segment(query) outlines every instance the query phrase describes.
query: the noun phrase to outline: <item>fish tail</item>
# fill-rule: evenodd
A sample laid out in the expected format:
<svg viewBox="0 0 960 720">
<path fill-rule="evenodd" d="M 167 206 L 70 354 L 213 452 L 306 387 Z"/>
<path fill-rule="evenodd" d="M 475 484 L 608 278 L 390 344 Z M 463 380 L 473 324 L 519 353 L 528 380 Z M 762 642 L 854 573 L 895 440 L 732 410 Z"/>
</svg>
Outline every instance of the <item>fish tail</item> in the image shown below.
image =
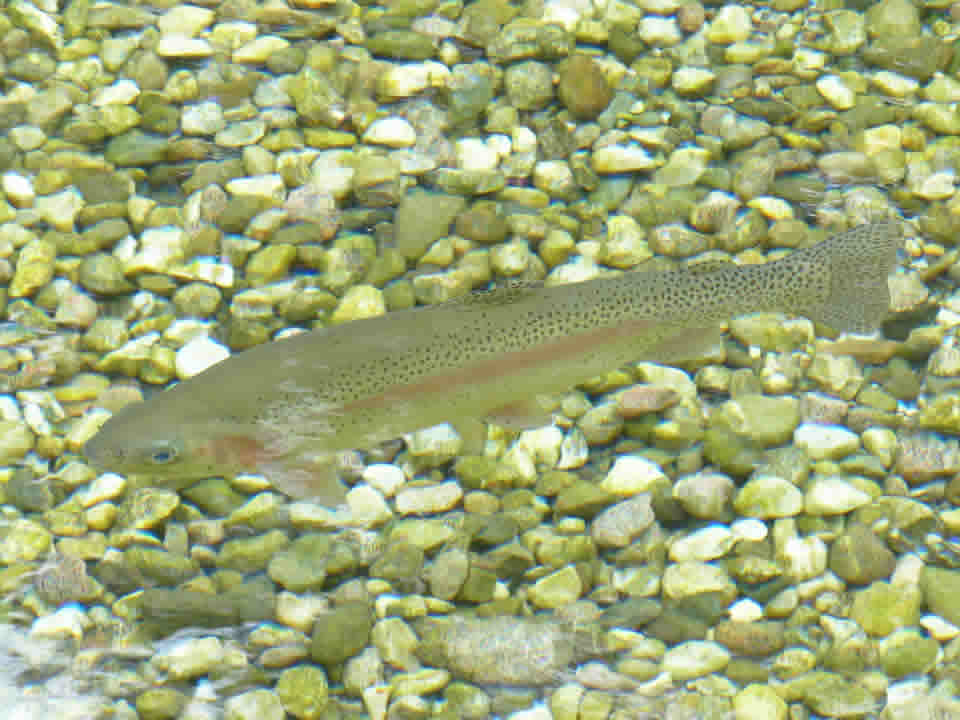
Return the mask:
<svg viewBox="0 0 960 720">
<path fill-rule="evenodd" d="M 826 293 L 812 303 L 806 303 L 798 311 L 813 321 L 844 332 L 869 333 L 877 329 L 889 311 L 890 297 L 887 279 L 897 262 L 897 254 L 903 243 L 903 236 L 898 223 L 889 221 L 872 223 L 853 228 L 809 249 L 813 263 L 805 263 L 812 272 L 826 272 L 828 282 L 824 283 Z"/>
</svg>

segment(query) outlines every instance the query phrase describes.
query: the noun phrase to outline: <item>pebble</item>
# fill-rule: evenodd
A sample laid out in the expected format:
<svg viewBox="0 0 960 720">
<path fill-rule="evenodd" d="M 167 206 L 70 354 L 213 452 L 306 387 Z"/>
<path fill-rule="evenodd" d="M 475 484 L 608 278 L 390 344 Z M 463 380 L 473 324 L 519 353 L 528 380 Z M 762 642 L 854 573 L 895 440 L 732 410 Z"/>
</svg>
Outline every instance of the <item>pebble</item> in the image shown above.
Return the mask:
<svg viewBox="0 0 960 720">
<path fill-rule="evenodd" d="M 266 63 L 273 54 L 281 52 L 290 46 L 290 42 L 284 38 L 268 35 L 255 38 L 235 49 L 231 57 L 234 62 L 244 64 L 257 65 Z"/>
<path fill-rule="evenodd" d="M 805 512 L 813 516 L 836 515 L 844 514 L 868 504 L 874 499 L 870 494 L 858 488 L 844 478 L 836 476 L 814 478 L 805 489 L 804 500 Z"/>
<path fill-rule="evenodd" d="M 637 27 L 637 36 L 645 43 L 654 47 L 673 47 L 682 41 L 683 35 L 677 21 L 670 17 L 659 17 L 652 15 L 645 15 L 640 21 Z"/>
<path fill-rule="evenodd" d="M 858 435 L 843 427 L 811 423 L 801 423 L 794 432 L 793 440 L 795 445 L 804 450 L 812 460 L 840 460 L 854 453 L 860 449 L 860 440 Z"/>
<path fill-rule="evenodd" d="M 657 166 L 657 160 L 643 148 L 634 144 L 622 144 L 616 143 L 601 147 L 594 152 L 591 158 L 592 167 L 597 173 L 606 174 L 641 171 L 651 169 Z"/>
<path fill-rule="evenodd" d="M 391 519 L 393 515 L 383 495 L 376 489 L 369 485 L 362 485 L 352 488 L 347 494 L 346 500 L 352 520 L 362 527 L 370 528 L 379 526 Z"/>
<path fill-rule="evenodd" d="M 719 519 L 727 512 L 733 496 L 735 485 L 732 479 L 725 474 L 714 472 L 700 472 L 678 478 L 673 487 L 672 495 L 690 515 L 703 519 Z"/>
<path fill-rule="evenodd" d="M 799 515 L 803 510 L 803 494 L 799 489 L 787 480 L 775 475 L 758 474 L 743 485 L 734 497 L 733 506 L 738 515 L 766 519 Z"/>
<path fill-rule="evenodd" d="M 163 35 L 157 43 L 155 50 L 160 57 L 182 59 L 201 59 L 209 57 L 214 54 L 214 49 L 206 39 L 200 38 L 193 38 L 180 34 Z"/>
<path fill-rule="evenodd" d="M 710 23 L 706 31 L 706 37 L 709 42 L 726 45 L 747 40 L 752 30 L 752 24 L 749 11 L 745 6 L 729 4 L 722 7 Z"/>
<path fill-rule="evenodd" d="M 415 128 L 406 119 L 396 116 L 389 116 L 374 121 L 363 134 L 362 141 L 377 145 L 383 145 L 394 148 L 410 147 L 417 141 Z"/>
<path fill-rule="evenodd" d="M 835 75 L 825 75 L 817 80 L 816 87 L 820 94 L 837 110 L 848 110 L 855 106 L 856 100 L 856 95 L 850 87 L 839 77 Z"/>
<path fill-rule="evenodd" d="M 479 138 L 462 138 L 453 143 L 453 152 L 456 159 L 457 167 L 463 170 L 472 170 L 476 171 L 489 170 L 495 170 L 500 163 L 500 156 L 495 149 Z"/>
<path fill-rule="evenodd" d="M 395 465 L 384 463 L 373 463 L 363 468 L 362 479 L 377 490 L 385 497 L 393 497 L 397 491 L 406 481 L 406 477 L 402 470 Z"/>
<path fill-rule="evenodd" d="M 219 667 L 225 656 L 225 651 L 221 640 L 216 637 L 200 637 L 196 638 L 186 638 L 178 641 L 154 655 L 151 661 L 161 672 L 169 672 L 172 678 L 176 680 L 186 680 L 210 674 Z"/>
<path fill-rule="evenodd" d="M 439 513 L 449 510 L 458 505 L 464 494 L 457 481 L 448 481 L 436 485 L 416 487 L 412 486 L 405 486 L 397 492 L 395 503 L 397 512 L 402 515 L 426 514 Z"/>
<path fill-rule="evenodd" d="M 33 188 L 33 182 L 31 179 L 11 170 L 9 170 L 0 177 L 0 188 L 10 204 L 17 208 L 21 208 L 32 207 L 37 195 Z"/>
<path fill-rule="evenodd" d="M 721 598 L 728 598 L 731 602 L 736 594 L 736 587 L 723 569 L 706 563 L 694 561 L 686 561 L 667 566 L 662 579 L 664 597 L 679 600 L 707 593 L 718 593 Z"/>
<path fill-rule="evenodd" d="M 655 521 L 649 494 L 642 494 L 620 502 L 602 511 L 591 523 L 591 536 L 599 547 L 625 548 Z"/>
<path fill-rule="evenodd" d="M 208 101 L 185 106 L 181 116 L 181 128 L 185 135 L 214 135 L 226 127 L 223 108 L 220 104 L 212 101 Z"/>
<path fill-rule="evenodd" d="M 733 547 L 736 540 L 729 528 L 721 525 L 711 525 L 692 532 L 671 544 L 669 550 L 669 557 L 675 562 L 685 562 L 689 561 L 706 562 L 725 556 Z"/>
<path fill-rule="evenodd" d="M 34 637 L 45 638 L 71 638 L 76 641 L 81 640 L 86 630 L 92 623 L 83 609 L 74 605 L 68 605 L 47 615 L 37 618 L 31 626 L 30 635 Z"/>
<path fill-rule="evenodd" d="M 722 646 L 714 642 L 700 641 L 688 641 L 668 649 L 663 658 L 662 667 L 676 682 L 683 682 L 708 675 L 712 673 L 722 671 L 730 661 L 730 653 Z"/>
<path fill-rule="evenodd" d="M 624 455 L 617 458 L 613 465 L 600 484 L 603 489 L 621 497 L 626 497 L 655 490 L 670 481 L 657 464 L 639 455 Z"/>
<path fill-rule="evenodd" d="M 228 698 L 224 704 L 224 720 L 284 720 L 286 714 L 283 705 L 273 690 L 255 689 Z"/>
<path fill-rule="evenodd" d="M 205 335 L 199 335 L 189 341 L 176 352 L 175 364 L 177 377 L 181 379 L 186 379 L 196 375 L 230 356 L 230 349 Z"/>
</svg>

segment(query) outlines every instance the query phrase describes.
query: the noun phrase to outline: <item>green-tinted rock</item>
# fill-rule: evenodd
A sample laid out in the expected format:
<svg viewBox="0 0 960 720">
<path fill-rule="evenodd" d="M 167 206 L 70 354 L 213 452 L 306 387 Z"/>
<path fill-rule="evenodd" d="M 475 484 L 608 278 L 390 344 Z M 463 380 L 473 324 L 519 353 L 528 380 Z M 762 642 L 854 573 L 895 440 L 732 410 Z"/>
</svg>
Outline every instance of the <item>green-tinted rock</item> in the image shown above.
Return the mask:
<svg viewBox="0 0 960 720">
<path fill-rule="evenodd" d="M 926 404 L 919 409 L 914 419 L 916 426 L 921 429 L 935 430 L 955 435 L 960 435 L 960 394 L 956 391 L 940 393 L 928 399 Z"/>
<path fill-rule="evenodd" d="M 94 293 L 105 295 L 117 295 L 129 292 L 133 289 L 132 285 L 126 281 L 121 261 L 114 256 L 102 253 L 98 253 L 84 258 L 79 268 L 78 279 L 80 286 Z"/>
<path fill-rule="evenodd" d="M 369 643 L 373 620 L 369 606 L 362 602 L 348 602 L 336 607 L 332 610 L 317 617 L 314 626 L 311 647 L 311 656 L 314 661 L 328 666 L 336 665 L 355 655 Z"/>
<path fill-rule="evenodd" d="M 865 589 L 857 592 L 851 611 L 851 619 L 857 622 L 870 635 L 883 637 L 900 628 L 918 624 L 920 617 L 921 593 L 916 588 L 895 587 L 884 581 L 877 581 Z"/>
<path fill-rule="evenodd" d="M 183 627 L 197 626 L 202 627 L 220 627 L 258 621 L 273 620 L 275 602 L 273 596 L 262 587 L 252 583 L 230 589 L 224 593 L 210 593 L 180 589 L 174 590 L 155 588 L 145 590 L 137 600 L 144 618 L 153 626 L 168 633 Z"/>
<path fill-rule="evenodd" d="M 33 433 L 25 422 L 15 420 L 0 420 L 0 464 L 9 465 L 19 461 L 33 449 L 35 441 Z"/>
<path fill-rule="evenodd" d="M 160 549 L 139 546 L 128 549 L 124 554 L 124 560 L 132 569 L 141 573 L 146 577 L 163 586 L 172 586 L 184 582 L 197 575 L 200 567 L 189 557 L 168 552 Z"/>
<path fill-rule="evenodd" d="M 17 468 L 4 487 L 7 502 L 26 512 L 35 512 L 49 510 L 54 505 L 54 496 L 48 478 L 36 478 L 31 471 L 26 468 Z"/>
<path fill-rule="evenodd" d="M 789 441 L 800 420 L 799 401 L 790 396 L 771 397 L 755 394 L 743 394 L 721 405 L 720 411 L 711 417 L 711 424 L 715 427 L 725 428 L 739 435 L 745 436 L 754 443 L 766 447 L 782 445 Z"/>
<path fill-rule="evenodd" d="M 133 182 L 124 174 L 93 169 L 76 168 L 70 171 L 71 180 L 86 202 L 90 204 L 101 204 L 111 202 L 125 202 L 133 192 Z"/>
<path fill-rule="evenodd" d="M 134 530 L 149 529 L 156 526 L 165 520 L 175 511 L 179 504 L 179 497 L 175 491 L 160 488 L 144 487 L 139 488 L 128 494 L 120 506 L 117 518 L 116 526 L 123 529 Z"/>
<path fill-rule="evenodd" d="M 465 603 L 479 604 L 492 601 L 498 578 L 494 571 L 475 564 L 470 567 L 466 580 L 456 598 Z"/>
<path fill-rule="evenodd" d="M 875 535 L 869 528 L 859 524 L 852 524 L 844 534 L 833 542 L 830 549 L 829 562 L 830 569 L 846 581 L 858 585 L 865 585 L 889 577 L 895 566 L 895 557 L 880 538 Z"/>
<path fill-rule="evenodd" d="M 580 480 L 561 490 L 557 497 L 554 508 L 557 516 L 570 515 L 589 518 L 611 504 L 615 498 L 611 493 L 599 486 L 589 482 Z"/>
<path fill-rule="evenodd" d="M 270 559 L 267 571 L 270 578 L 292 592 L 319 591 L 327 575 L 327 557 L 333 543 L 327 535 L 311 534 L 296 539 L 289 547 L 277 553 Z"/>
<path fill-rule="evenodd" d="M 278 244 L 267 246 L 255 252 L 250 258 L 246 267 L 246 275 L 252 286 L 257 287 L 274 282 L 286 276 L 297 255 L 296 247 L 289 244 Z"/>
<path fill-rule="evenodd" d="M 604 74 L 596 62 L 586 55 L 576 54 L 561 64 L 557 88 L 560 101 L 579 120 L 591 120 L 597 117 L 609 104 L 613 94 Z"/>
<path fill-rule="evenodd" d="M 880 37 L 905 36 L 909 37 L 919 35 L 921 28 L 921 24 L 918 8 L 909 0 L 880 0 L 880 2 L 872 3 L 865 15 L 865 23 L 867 31 L 873 36 Z"/>
<path fill-rule="evenodd" d="M 867 63 L 885 69 L 902 73 L 922 82 L 929 80 L 936 71 L 945 69 L 952 55 L 952 49 L 948 44 L 934 37 L 928 36 L 912 36 L 899 32 L 893 34 L 877 38 L 863 51 L 862 56 Z"/>
<path fill-rule="evenodd" d="M 922 635 L 917 629 L 910 628 L 897 631 L 882 640 L 878 646 L 881 667 L 888 676 L 894 678 L 900 678 L 913 674 L 925 673 L 932 669 L 938 657 L 939 645 L 937 641 L 931 637 Z"/>
<path fill-rule="evenodd" d="M 217 559 L 218 568 L 231 569 L 247 573 L 251 573 L 264 570 L 271 557 L 290 543 L 286 534 L 280 530 L 274 530 L 258 536 L 236 539 L 225 542 L 222 547 Z"/>
<path fill-rule="evenodd" d="M 838 674 L 823 672 L 811 672 L 790 687 L 801 692 L 804 704 L 812 711 L 826 717 L 855 717 L 867 714 L 876 707 L 876 702 L 866 686 L 846 680 Z"/>
<path fill-rule="evenodd" d="M 457 548 L 452 548 L 438 554 L 427 572 L 427 579 L 433 596 L 445 600 L 452 600 L 463 586 L 467 579 L 470 568 L 470 561 L 469 554 L 464 550 Z"/>
<path fill-rule="evenodd" d="M 152 165 L 162 162 L 166 159 L 168 144 L 168 139 L 159 135 L 148 134 L 138 130 L 132 130 L 109 140 L 105 152 L 105 156 L 108 161 L 120 167 L 140 167 Z"/>
<path fill-rule="evenodd" d="M 192 282 L 178 289 L 174 294 L 172 299 L 175 306 L 182 315 L 193 315 L 199 317 L 208 317 L 216 311 L 221 301 L 221 291 L 214 286 L 199 282 Z"/>
<path fill-rule="evenodd" d="M 448 111 L 451 124 L 455 127 L 474 125 L 477 118 L 486 110 L 494 96 L 495 76 L 494 70 L 489 64 L 482 62 L 457 64 L 453 67 L 448 84 Z M 474 3 L 474 8 L 481 3 Z"/>
<path fill-rule="evenodd" d="M 318 720 L 327 716 L 326 709 L 328 705 L 328 685 L 326 675 L 322 668 L 306 665 L 300 665 L 283 671 L 275 687 L 275 692 L 286 712 L 300 720 Z"/>
<path fill-rule="evenodd" d="M 369 571 L 371 577 L 377 577 L 396 582 L 409 583 L 414 581 L 420 577 L 424 561 L 424 554 L 423 550 L 408 543 L 391 541 L 381 556 L 374 562 Z"/>
<path fill-rule="evenodd" d="M 33 580 L 34 587 L 41 598 L 55 607 L 67 602 L 89 603 L 98 598 L 103 592 L 103 587 L 94 579 L 88 575 L 86 564 L 80 557 L 67 554 L 59 554 L 45 568 L 36 574 Z"/>
<path fill-rule="evenodd" d="M 227 516 L 246 501 L 247 497 L 238 492 L 224 478 L 213 478 L 197 483 L 182 491 L 183 495 L 207 514 L 213 516 Z"/>
<path fill-rule="evenodd" d="M 391 58 L 410 60 L 422 60 L 432 57 L 435 52 L 435 46 L 433 40 L 427 35 L 409 30 L 389 30 L 377 34 L 367 39 L 366 48 L 375 55 Z"/>
<path fill-rule="evenodd" d="M 787 480 L 776 475 L 757 473 L 736 493 L 733 505 L 739 515 L 766 519 L 799 515 L 803 510 L 803 495 L 800 490 Z"/>
<path fill-rule="evenodd" d="M 448 234 L 453 221 L 466 205 L 466 201 L 461 197 L 440 193 L 421 190 L 413 190 L 404 196 L 397 209 L 394 222 L 394 239 L 397 249 L 409 260 L 417 260 L 430 245 L 440 238 Z"/>
<path fill-rule="evenodd" d="M 920 586 L 926 604 L 930 611 L 942 617 L 953 624 L 960 624 L 960 571 L 928 566 L 924 568 L 921 575 Z"/>
<path fill-rule="evenodd" d="M 770 621 L 747 622 L 726 620 L 719 623 L 715 629 L 715 641 L 724 646 L 736 655 L 759 657 L 770 656 L 782 650 L 785 645 L 785 627 L 782 623 Z"/>
<path fill-rule="evenodd" d="M 520 110 L 541 110 L 552 100 L 554 92 L 552 78 L 553 72 L 548 64 L 532 61 L 527 61 L 508 66 L 504 79 L 504 85 L 508 100 L 515 107 Z"/>
<path fill-rule="evenodd" d="M 29 296 L 52 279 L 54 271 L 54 262 L 56 258 L 56 250 L 52 244 L 42 240 L 32 240 L 21 250 L 17 259 L 15 272 L 9 287 L 9 297 L 14 298 Z"/>
<path fill-rule="evenodd" d="M 487 200 L 479 200 L 468 209 L 460 214 L 456 220 L 456 233 L 468 239 L 487 245 L 493 245 L 504 241 L 508 232 L 508 228 L 504 212 L 500 203 Z"/>
<path fill-rule="evenodd" d="M 143 720 L 173 720 L 179 716 L 190 699 L 181 692 L 172 688 L 165 688 L 159 687 L 146 690 L 137 696 L 135 705 L 139 716 Z"/>
</svg>

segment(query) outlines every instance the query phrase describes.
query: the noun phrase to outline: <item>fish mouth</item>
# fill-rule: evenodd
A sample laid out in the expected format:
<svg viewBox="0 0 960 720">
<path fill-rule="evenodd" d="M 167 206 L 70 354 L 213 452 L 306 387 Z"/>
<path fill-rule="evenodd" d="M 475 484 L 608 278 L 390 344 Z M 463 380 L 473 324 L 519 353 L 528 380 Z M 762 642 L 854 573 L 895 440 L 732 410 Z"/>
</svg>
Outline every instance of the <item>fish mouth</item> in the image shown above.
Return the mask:
<svg viewBox="0 0 960 720">
<path fill-rule="evenodd" d="M 81 451 L 86 460 L 90 462 L 94 466 L 103 468 L 106 464 L 105 459 L 108 454 L 102 442 L 100 442 L 99 433 L 86 441 L 83 446 Z"/>
</svg>

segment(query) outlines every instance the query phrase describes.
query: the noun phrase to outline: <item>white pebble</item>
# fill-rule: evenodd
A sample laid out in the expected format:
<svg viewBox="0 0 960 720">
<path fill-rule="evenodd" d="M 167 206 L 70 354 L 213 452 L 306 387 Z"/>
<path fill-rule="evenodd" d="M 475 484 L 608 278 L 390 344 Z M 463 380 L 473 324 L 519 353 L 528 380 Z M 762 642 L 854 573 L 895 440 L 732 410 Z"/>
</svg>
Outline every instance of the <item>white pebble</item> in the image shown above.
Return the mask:
<svg viewBox="0 0 960 720">
<path fill-rule="evenodd" d="M 224 658 L 225 653 L 221 640 L 216 637 L 204 637 L 202 638 L 189 638 L 178 641 L 166 650 L 155 655 L 151 661 L 161 670 L 169 672 L 174 679 L 181 680 L 193 678 L 205 675 L 216 668 Z"/>
<path fill-rule="evenodd" d="M 175 365 L 177 376 L 181 379 L 186 379 L 194 376 L 230 356 L 230 352 L 228 348 L 205 335 L 195 337 L 176 352 Z"/>
<path fill-rule="evenodd" d="M 401 515 L 438 513 L 449 510 L 456 506 L 464 494 L 456 481 L 447 481 L 437 485 L 414 487 L 404 487 L 397 493 L 396 502 L 396 509 Z"/>
<path fill-rule="evenodd" d="M 384 497 L 393 497 L 397 491 L 406 481 L 405 475 L 401 469 L 395 465 L 384 463 L 375 463 L 363 468 L 362 479 L 371 486 L 377 489 Z"/>
<path fill-rule="evenodd" d="M 816 82 L 816 88 L 821 95 L 837 110 L 847 110 L 852 108 L 856 103 L 856 94 L 839 76 L 833 75 L 826 75 L 819 78 Z"/>
<path fill-rule="evenodd" d="M 416 132 L 412 125 L 405 119 L 397 116 L 391 116 L 375 120 L 362 135 L 363 142 L 396 148 L 411 147 L 416 141 Z"/>
<path fill-rule="evenodd" d="M 653 169 L 657 164 L 656 159 L 640 146 L 633 144 L 628 145 L 616 143 L 597 149 L 592 156 L 592 166 L 595 171 L 602 174 L 617 173 Z"/>
<path fill-rule="evenodd" d="M 634 495 L 652 490 L 661 483 L 665 483 L 668 479 L 657 464 L 639 455 L 625 455 L 618 458 L 600 484 L 603 489 L 622 497 Z"/>
<path fill-rule="evenodd" d="M 67 605 L 52 613 L 36 619 L 31 627 L 31 635 L 35 637 L 63 638 L 71 637 L 79 641 L 83 636 L 84 630 L 93 623 L 80 608 L 74 605 Z"/>
<path fill-rule="evenodd" d="M 464 138 L 456 141 L 454 148 L 455 152 L 457 167 L 464 170 L 492 170 L 496 168 L 499 161 L 499 157 L 496 151 L 492 149 L 482 140 L 478 138 Z"/>
<path fill-rule="evenodd" d="M 346 500 L 353 523 L 362 527 L 375 527 L 384 523 L 391 519 L 392 513 L 383 496 L 379 491 L 368 485 L 359 485 L 350 489 L 346 496 Z"/>
</svg>

